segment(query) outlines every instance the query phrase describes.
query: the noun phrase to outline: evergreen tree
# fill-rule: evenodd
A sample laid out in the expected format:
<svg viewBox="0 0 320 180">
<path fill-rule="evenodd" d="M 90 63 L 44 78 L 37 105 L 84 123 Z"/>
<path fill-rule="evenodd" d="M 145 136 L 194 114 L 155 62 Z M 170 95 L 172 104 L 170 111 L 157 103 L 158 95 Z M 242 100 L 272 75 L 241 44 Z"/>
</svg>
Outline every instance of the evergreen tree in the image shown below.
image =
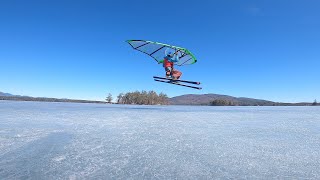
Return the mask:
<svg viewBox="0 0 320 180">
<path fill-rule="evenodd" d="M 112 94 L 110 92 L 106 98 L 106 100 L 108 103 L 112 103 L 111 102 L 113 99 Z"/>
<path fill-rule="evenodd" d="M 213 100 L 210 104 L 212 106 L 234 106 L 235 104 L 233 102 L 226 99 L 217 99 Z"/>
<path fill-rule="evenodd" d="M 317 103 L 318 105 L 316 98 L 312 104 L 313 106 L 317 106 Z"/>
</svg>

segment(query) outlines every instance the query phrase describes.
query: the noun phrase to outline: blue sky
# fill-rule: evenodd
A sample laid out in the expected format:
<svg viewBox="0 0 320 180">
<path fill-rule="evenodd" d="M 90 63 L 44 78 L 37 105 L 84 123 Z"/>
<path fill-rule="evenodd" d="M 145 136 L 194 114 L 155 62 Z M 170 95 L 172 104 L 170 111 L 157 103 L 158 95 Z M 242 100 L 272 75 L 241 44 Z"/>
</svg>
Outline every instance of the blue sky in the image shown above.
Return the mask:
<svg viewBox="0 0 320 180">
<path fill-rule="evenodd" d="M 258 98 L 286 102 L 295 102 L 320 100 L 320 2 L 315 0 L 303 1 L 299 0 L 274 0 L 244 1 L 224 0 L 174 1 L 164 0 L 160 1 L 140 0 L 133 1 L 83 0 L 72 1 L 64 0 L 45 0 L 33 1 L 10 0 L 0 2 L 0 91 L 22 95 L 64 98 L 103 100 L 109 92 L 115 96 L 122 92 L 138 90 L 151 90 L 167 93 L 170 97 L 185 94 L 196 94 L 213 93 L 244 97 Z M 194 53 L 198 60 L 196 64 L 178 68 L 184 73 L 182 79 L 202 81 L 202 91 L 182 87 L 154 82 L 152 75 L 164 75 L 162 67 L 145 54 L 133 50 L 125 41 L 129 39 L 142 39 L 166 43 L 187 48 Z"/>
</svg>

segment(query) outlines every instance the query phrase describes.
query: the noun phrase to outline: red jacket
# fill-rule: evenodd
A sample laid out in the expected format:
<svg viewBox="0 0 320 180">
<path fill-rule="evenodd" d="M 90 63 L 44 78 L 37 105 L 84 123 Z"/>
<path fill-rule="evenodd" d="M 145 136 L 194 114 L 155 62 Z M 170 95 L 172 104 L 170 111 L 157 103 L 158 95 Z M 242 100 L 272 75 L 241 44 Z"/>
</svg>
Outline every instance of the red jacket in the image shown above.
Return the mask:
<svg viewBox="0 0 320 180">
<path fill-rule="evenodd" d="M 163 66 L 166 67 L 173 67 L 174 63 L 173 62 L 169 62 L 167 58 L 164 58 Z"/>
</svg>

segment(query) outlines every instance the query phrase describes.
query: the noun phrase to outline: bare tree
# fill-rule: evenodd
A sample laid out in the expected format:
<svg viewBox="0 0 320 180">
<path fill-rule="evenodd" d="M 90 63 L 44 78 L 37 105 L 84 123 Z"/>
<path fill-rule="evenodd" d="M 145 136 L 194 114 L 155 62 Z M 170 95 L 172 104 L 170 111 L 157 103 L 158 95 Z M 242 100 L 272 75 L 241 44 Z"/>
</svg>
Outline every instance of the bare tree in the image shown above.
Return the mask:
<svg viewBox="0 0 320 180">
<path fill-rule="evenodd" d="M 122 93 L 120 93 L 117 97 L 117 103 L 120 104 L 122 103 L 124 94 Z"/>
<path fill-rule="evenodd" d="M 158 96 L 156 92 L 154 91 L 149 91 L 148 96 L 149 94 L 149 98 L 147 99 L 149 99 L 149 103 L 150 105 L 154 105 L 157 104 L 157 98 Z"/>
<path fill-rule="evenodd" d="M 161 92 L 159 95 L 160 104 L 167 104 L 165 105 L 169 104 L 168 100 L 168 96 L 165 94 Z"/>
</svg>

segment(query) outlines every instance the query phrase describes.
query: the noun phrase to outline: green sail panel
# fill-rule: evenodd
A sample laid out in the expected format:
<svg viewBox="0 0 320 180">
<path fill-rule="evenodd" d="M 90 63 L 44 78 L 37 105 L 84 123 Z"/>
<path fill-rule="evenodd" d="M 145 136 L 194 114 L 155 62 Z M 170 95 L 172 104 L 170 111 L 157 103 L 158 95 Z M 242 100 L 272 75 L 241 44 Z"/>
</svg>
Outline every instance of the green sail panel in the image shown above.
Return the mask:
<svg viewBox="0 0 320 180">
<path fill-rule="evenodd" d="M 195 57 L 190 51 L 185 48 L 170 45 L 161 43 L 143 40 L 127 40 L 126 42 L 130 44 L 132 48 L 136 50 L 144 53 L 150 56 L 159 63 L 162 63 L 167 51 L 176 52 L 178 52 L 179 57 L 179 61 L 174 64 L 179 66 L 186 65 L 187 65 L 196 63 L 197 61 Z"/>
</svg>

